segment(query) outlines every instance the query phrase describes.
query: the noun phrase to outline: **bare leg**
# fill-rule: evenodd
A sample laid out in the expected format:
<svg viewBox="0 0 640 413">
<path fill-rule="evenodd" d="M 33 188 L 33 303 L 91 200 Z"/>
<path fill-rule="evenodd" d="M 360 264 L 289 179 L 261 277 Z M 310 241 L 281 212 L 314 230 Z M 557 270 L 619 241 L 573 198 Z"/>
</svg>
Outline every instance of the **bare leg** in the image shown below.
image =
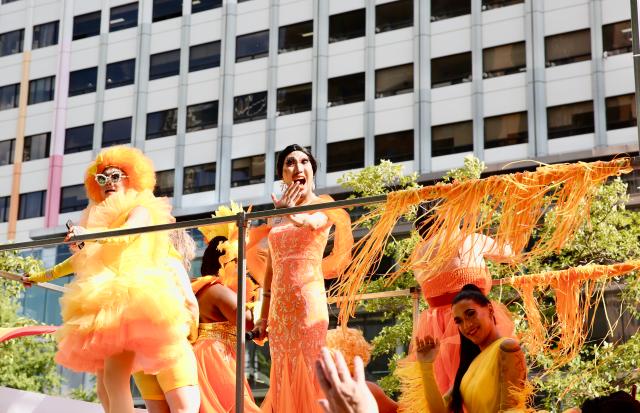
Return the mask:
<svg viewBox="0 0 640 413">
<path fill-rule="evenodd" d="M 194 385 L 176 388 L 165 393 L 166 399 L 170 407 L 171 413 L 198 413 L 200 406 L 200 396 L 199 387 Z"/>
<path fill-rule="evenodd" d="M 97 395 L 101 403 L 105 413 L 109 413 L 109 399 L 104 384 L 104 370 L 100 370 L 96 372 L 96 379 Z"/>
<path fill-rule="evenodd" d="M 144 401 L 147 408 L 148 413 L 170 413 L 170 409 L 168 404 L 167 404 L 166 400 L 147 400 L 145 399 Z"/>
<path fill-rule="evenodd" d="M 134 413 L 133 402 L 129 382 L 133 365 L 134 353 L 128 351 L 110 357 L 105 360 L 104 371 L 104 384 L 108 396 L 110 407 L 109 413 Z"/>
</svg>

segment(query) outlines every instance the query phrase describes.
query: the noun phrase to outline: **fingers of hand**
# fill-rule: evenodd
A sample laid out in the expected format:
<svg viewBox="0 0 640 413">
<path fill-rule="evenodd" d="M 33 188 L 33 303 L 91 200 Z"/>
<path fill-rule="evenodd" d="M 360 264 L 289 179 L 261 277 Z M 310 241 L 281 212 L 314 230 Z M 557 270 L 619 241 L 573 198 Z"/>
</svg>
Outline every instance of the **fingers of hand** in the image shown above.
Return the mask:
<svg viewBox="0 0 640 413">
<path fill-rule="evenodd" d="M 340 378 L 336 366 L 331 354 L 327 348 L 323 346 L 321 358 L 325 369 L 325 373 L 330 383 L 340 383 Z"/>
<path fill-rule="evenodd" d="M 365 378 L 364 365 L 363 360 L 359 357 L 361 356 L 356 356 L 354 359 L 354 378 L 357 383 L 365 383 Z"/>
<path fill-rule="evenodd" d="M 325 413 L 333 413 L 327 400 L 325 399 L 320 399 L 318 401 L 322 408 Z"/>
<path fill-rule="evenodd" d="M 318 359 L 315 364 L 316 374 L 320 385 L 326 396 L 331 389 L 331 383 L 327 380 L 326 369 L 322 359 Z"/>
<path fill-rule="evenodd" d="M 337 371 L 340 378 L 343 382 L 347 380 L 351 379 L 351 375 L 349 369 L 345 360 L 344 357 L 340 351 L 337 351 L 333 354 L 335 354 L 336 363 L 337 367 Z"/>
</svg>

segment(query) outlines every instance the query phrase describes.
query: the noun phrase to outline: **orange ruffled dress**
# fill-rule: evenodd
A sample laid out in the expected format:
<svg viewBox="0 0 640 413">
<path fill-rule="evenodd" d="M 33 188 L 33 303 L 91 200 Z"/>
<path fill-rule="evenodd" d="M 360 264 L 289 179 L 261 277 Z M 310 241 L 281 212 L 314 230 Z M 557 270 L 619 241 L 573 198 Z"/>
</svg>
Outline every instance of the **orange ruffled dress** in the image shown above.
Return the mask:
<svg viewBox="0 0 640 413">
<path fill-rule="evenodd" d="M 235 410 L 236 360 L 236 327 L 228 322 L 218 322 L 216 323 L 199 323 L 198 339 L 193 345 L 193 350 L 195 354 L 198 368 L 198 380 L 200 388 L 201 400 L 200 413 L 229 413 Z M 197 279 L 191 284 L 195 294 L 211 285 L 222 283 L 218 277 L 212 276 L 205 276 Z M 261 410 L 255 403 L 248 383 L 245 378 L 244 385 L 245 390 L 244 397 L 244 412 L 257 413 Z"/>
<path fill-rule="evenodd" d="M 183 345 L 188 332 L 190 316 L 184 305 L 184 298 L 175 283 L 173 271 L 166 263 L 167 252 L 170 248 L 170 242 L 166 232 L 156 232 L 85 243 L 85 247 L 75 254 L 72 259 L 73 268 L 76 276 L 61 299 L 63 325 L 56 334 L 59 344 L 55 359 L 59 364 L 76 371 L 94 372 L 104 368 L 105 358 L 126 351 L 135 352 L 133 370 L 153 374 L 168 367 L 188 349 Z M 115 193 L 101 203 L 91 203 L 84 212 L 80 224 L 90 231 L 96 232 L 124 227 L 130 213 L 135 207 L 144 207 L 151 214 L 151 224 L 161 224 L 173 222 L 170 206 L 166 198 L 157 198 L 148 190 L 140 192 L 129 190 L 122 193 Z"/>
</svg>

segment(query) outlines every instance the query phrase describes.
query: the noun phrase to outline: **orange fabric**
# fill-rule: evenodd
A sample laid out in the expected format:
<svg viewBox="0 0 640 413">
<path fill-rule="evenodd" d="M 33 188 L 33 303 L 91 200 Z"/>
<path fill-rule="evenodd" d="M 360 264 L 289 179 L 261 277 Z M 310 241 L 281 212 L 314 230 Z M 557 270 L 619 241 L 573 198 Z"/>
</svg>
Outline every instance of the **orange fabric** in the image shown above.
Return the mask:
<svg viewBox="0 0 640 413">
<path fill-rule="evenodd" d="M 0 328 L 0 343 L 11 339 L 26 336 L 47 334 L 55 332 L 59 328 L 56 326 L 40 325 L 42 326 L 28 326 L 20 327 Z"/>
</svg>

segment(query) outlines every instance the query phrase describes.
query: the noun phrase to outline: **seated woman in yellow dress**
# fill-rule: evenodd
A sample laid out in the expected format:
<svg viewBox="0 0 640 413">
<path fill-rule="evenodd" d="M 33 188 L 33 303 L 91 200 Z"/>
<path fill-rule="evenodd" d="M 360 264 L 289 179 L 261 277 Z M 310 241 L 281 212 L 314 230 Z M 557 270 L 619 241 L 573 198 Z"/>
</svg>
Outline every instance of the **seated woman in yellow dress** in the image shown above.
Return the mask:
<svg viewBox="0 0 640 413">
<path fill-rule="evenodd" d="M 439 350 L 439 340 L 427 335 L 416 338 L 416 348 L 424 392 L 420 401 L 419 411 L 435 413 L 462 413 L 463 411 L 475 413 L 524 412 L 524 391 L 527 371 L 523 352 L 516 340 L 501 335 L 497 329 L 492 304 L 476 285 L 468 284 L 455 297 L 452 305 L 454 321 L 458 327 L 461 341 L 460 354 L 460 362 L 452 389 L 443 397 L 439 391 L 434 374 L 433 364 Z"/>
</svg>

